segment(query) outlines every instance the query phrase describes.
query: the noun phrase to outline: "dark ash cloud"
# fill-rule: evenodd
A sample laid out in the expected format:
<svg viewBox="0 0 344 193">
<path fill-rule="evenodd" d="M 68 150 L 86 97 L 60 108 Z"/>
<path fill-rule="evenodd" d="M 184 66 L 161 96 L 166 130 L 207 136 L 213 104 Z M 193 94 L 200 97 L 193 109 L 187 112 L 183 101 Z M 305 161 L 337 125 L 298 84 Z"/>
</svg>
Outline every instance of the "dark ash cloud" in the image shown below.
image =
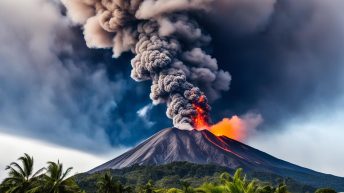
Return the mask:
<svg viewBox="0 0 344 193">
<path fill-rule="evenodd" d="M 260 112 L 266 123 L 260 128 L 265 129 L 275 129 L 292 118 L 302 116 L 315 106 L 327 105 L 330 109 L 335 106 L 334 102 L 340 97 L 343 90 L 341 85 L 344 59 L 341 53 L 344 46 L 344 25 L 342 21 L 344 15 L 339 7 L 343 7 L 343 2 L 337 0 L 331 1 L 293 0 L 289 1 L 279 0 L 274 5 L 272 11 L 259 26 L 248 27 L 244 24 L 248 30 L 240 29 L 241 23 L 246 17 L 235 13 L 228 20 L 226 26 L 221 23 L 211 23 L 210 32 L 212 34 L 214 55 L 220 64 L 230 64 L 220 67 L 232 73 L 231 90 L 224 95 L 222 100 L 216 102 L 213 106 L 215 113 L 216 119 L 235 113 L 241 114 L 252 110 Z M 232 26 L 239 26 L 238 29 Z"/>
<path fill-rule="evenodd" d="M 131 69 L 130 60 L 134 55 L 127 53 L 116 59 L 112 59 L 113 52 L 109 49 L 89 50 L 82 37 L 82 31 L 70 24 L 66 17 L 62 14 L 58 3 L 37 0 L 30 2 L 21 2 L 26 6 L 19 6 L 15 1 L 5 0 L 0 3 L 0 60 L 0 125 L 9 129 L 1 132 L 18 133 L 77 148 L 86 149 L 90 148 L 94 151 L 105 150 L 112 146 L 132 145 L 163 128 L 171 126 L 170 121 L 163 115 L 167 109 L 162 105 L 154 106 L 146 116 L 138 116 L 137 112 L 150 102 L 149 96 L 150 82 L 137 83 L 129 78 Z M 203 69 L 189 71 L 176 62 L 174 66 L 184 70 L 197 85 L 212 92 L 206 93 L 209 97 L 217 99 L 212 104 L 212 117 L 214 121 L 236 114 L 240 115 L 254 111 L 258 112 L 263 116 L 264 122 L 260 129 L 269 131 L 281 129 L 286 121 L 301 116 L 317 106 L 323 106 L 335 109 L 337 99 L 342 96 L 343 88 L 341 84 L 344 40 L 343 3 L 339 0 L 324 1 L 318 0 L 266 0 L 262 1 L 246 0 L 233 0 L 230 6 L 219 6 L 225 10 L 219 11 L 222 15 L 212 15 L 208 18 L 195 15 L 195 19 L 203 31 L 203 39 L 207 40 L 207 36 L 212 36 L 212 43 L 204 50 L 192 49 L 183 54 L 183 60 L 207 66 L 209 70 L 217 64 L 219 69 L 230 72 L 232 76 L 230 90 L 222 94 L 222 98 L 205 82 L 199 77 L 214 79 L 211 73 Z M 158 21 L 164 28 L 158 32 L 161 36 L 183 30 L 184 35 L 190 37 L 183 19 L 167 18 Z M 109 47 L 108 40 L 91 35 L 102 31 L 90 21 L 89 28 L 84 31 L 90 46 Z M 201 38 L 198 28 L 192 28 L 193 35 Z M 119 44 L 118 53 L 127 49 L 127 45 Z M 220 85 L 221 81 L 215 85 L 226 91 L 228 84 Z M 84 15 L 74 15 L 81 22 L 85 22 Z M 139 17 L 152 17 L 142 12 Z M 201 64 L 200 58 L 208 63 Z M 170 8 L 164 6 L 164 11 Z"/>
<path fill-rule="evenodd" d="M 229 73 L 219 69 L 216 59 L 207 53 L 205 48 L 210 44 L 211 37 L 204 33 L 198 23 L 190 13 L 197 12 L 213 11 L 213 0 L 172 1 L 130 0 L 97 1 L 81 0 L 62 0 L 67 10 L 67 14 L 73 22 L 82 26 L 86 43 L 91 48 L 113 48 L 113 57 L 119 57 L 122 53 L 131 51 L 134 55 L 131 61 L 132 70 L 131 77 L 139 82 L 148 80 L 152 83 L 150 97 L 154 104 L 167 104 L 166 116 L 173 120 L 173 125 L 181 129 L 199 129 L 195 120 L 198 112 L 196 106 L 202 109 L 202 116 L 208 121 L 209 106 L 207 97 L 204 92 L 208 93 L 211 100 L 219 99 L 221 91 L 228 91 L 231 78 Z"/>
</svg>

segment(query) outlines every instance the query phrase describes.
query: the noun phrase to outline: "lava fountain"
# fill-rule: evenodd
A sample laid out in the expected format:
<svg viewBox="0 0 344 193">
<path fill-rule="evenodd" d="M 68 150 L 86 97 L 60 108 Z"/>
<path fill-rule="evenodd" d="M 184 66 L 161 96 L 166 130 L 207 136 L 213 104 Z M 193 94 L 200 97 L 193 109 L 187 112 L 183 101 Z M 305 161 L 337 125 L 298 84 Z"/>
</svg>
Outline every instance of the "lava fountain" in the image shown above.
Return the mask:
<svg viewBox="0 0 344 193">
<path fill-rule="evenodd" d="M 197 131 L 203 130 L 207 130 L 217 136 L 225 136 L 232 139 L 239 141 L 245 140 L 250 131 L 256 128 L 263 121 L 261 115 L 252 113 L 249 113 L 243 116 L 242 118 L 236 115 L 235 115 L 230 118 L 225 118 L 217 123 L 211 125 L 208 111 L 204 110 L 201 105 L 204 99 L 203 97 L 200 97 L 197 102 L 193 103 L 193 108 L 197 111 L 193 118 L 193 126 Z"/>
<path fill-rule="evenodd" d="M 207 111 L 200 105 L 198 104 L 203 104 L 206 99 L 205 100 L 204 95 L 203 95 L 201 96 L 200 96 L 197 102 L 192 104 L 193 108 L 195 109 L 196 113 L 193 117 L 192 120 L 193 125 L 196 130 L 201 130 L 208 129 L 209 127 L 209 118 L 208 111 Z"/>
</svg>

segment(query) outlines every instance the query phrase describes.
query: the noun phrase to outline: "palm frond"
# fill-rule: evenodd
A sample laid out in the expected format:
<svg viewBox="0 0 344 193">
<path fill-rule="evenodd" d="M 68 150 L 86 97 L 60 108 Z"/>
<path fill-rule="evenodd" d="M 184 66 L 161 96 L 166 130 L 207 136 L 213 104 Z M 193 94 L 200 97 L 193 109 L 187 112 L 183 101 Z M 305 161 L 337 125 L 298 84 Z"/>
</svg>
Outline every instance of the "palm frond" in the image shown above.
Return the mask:
<svg viewBox="0 0 344 193">
<path fill-rule="evenodd" d="M 66 176 L 72 171 L 73 167 L 71 167 L 67 168 L 67 169 L 63 174 L 61 178 L 61 179 L 65 179 Z"/>
</svg>

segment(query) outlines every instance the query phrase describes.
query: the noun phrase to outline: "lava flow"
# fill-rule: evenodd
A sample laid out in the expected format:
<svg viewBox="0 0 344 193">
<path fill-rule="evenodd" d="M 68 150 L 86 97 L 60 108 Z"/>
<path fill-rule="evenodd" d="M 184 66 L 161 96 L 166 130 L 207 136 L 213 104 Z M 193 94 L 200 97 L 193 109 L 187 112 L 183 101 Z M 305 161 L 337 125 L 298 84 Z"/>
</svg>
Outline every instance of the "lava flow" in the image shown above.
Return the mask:
<svg viewBox="0 0 344 193">
<path fill-rule="evenodd" d="M 210 125 L 209 122 L 209 116 L 206 110 L 202 108 L 203 107 L 199 104 L 203 104 L 205 100 L 203 96 L 201 96 L 196 103 L 193 104 L 193 108 L 196 110 L 196 114 L 193 118 L 193 125 L 195 129 L 199 131 L 203 130 L 207 130 L 214 134 L 214 135 L 218 137 L 214 140 L 211 139 L 206 133 L 202 133 L 205 138 L 214 145 L 221 149 L 225 151 L 233 154 L 242 159 L 246 159 L 245 158 L 234 152 L 228 146 L 221 138 L 220 136 L 225 136 L 233 139 L 238 140 L 240 135 L 237 134 L 239 130 L 233 132 L 233 128 L 237 129 L 232 125 L 226 123 L 232 123 L 230 122 L 225 122 L 225 125 L 221 122 L 218 123 L 214 125 Z M 235 118 L 239 119 L 237 116 Z M 235 133 L 235 135 L 232 134 Z"/>
<path fill-rule="evenodd" d="M 235 115 L 231 118 L 225 118 L 221 121 L 217 123 L 212 125 L 209 120 L 209 116 L 206 110 L 202 108 L 201 103 L 202 105 L 205 99 L 202 97 L 200 97 L 197 102 L 193 104 L 194 109 L 196 110 L 196 114 L 193 118 L 193 125 L 196 130 L 207 130 L 217 136 L 225 136 L 229 138 L 234 139 L 238 141 L 241 141 L 245 139 L 247 135 L 247 130 L 251 127 L 255 127 L 261 123 L 261 117 L 244 117 L 243 119 Z"/>
</svg>

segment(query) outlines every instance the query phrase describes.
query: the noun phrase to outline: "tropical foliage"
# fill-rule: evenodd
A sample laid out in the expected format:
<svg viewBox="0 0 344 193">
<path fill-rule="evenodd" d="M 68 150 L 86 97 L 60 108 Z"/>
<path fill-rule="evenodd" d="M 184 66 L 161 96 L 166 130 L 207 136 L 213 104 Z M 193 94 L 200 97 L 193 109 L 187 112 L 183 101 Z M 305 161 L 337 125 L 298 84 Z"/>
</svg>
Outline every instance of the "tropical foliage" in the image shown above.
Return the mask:
<svg viewBox="0 0 344 193">
<path fill-rule="evenodd" d="M 70 178 L 67 178 L 67 175 L 71 172 L 72 168 L 68 168 L 65 172 L 63 169 L 63 165 L 58 161 L 57 163 L 53 162 L 48 162 L 48 167 L 46 168 L 46 172 L 42 177 L 40 180 L 41 183 L 39 187 L 40 187 L 41 192 L 50 193 L 69 193 L 80 192 L 80 188 L 78 186 L 75 182 L 75 181 Z"/>
<path fill-rule="evenodd" d="M 140 167 L 136 167 L 133 174 L 134 177 L 139 178 L 136 182 L 142 182 L 146 180 L 146 182 L 133 185 L 128 185 L 127 179 L 114 175 L 113 171 L 109 171 L 93 174 L 97 177 L 94 185 L 89 181 L 82 181 L 77 178 L 68 176 L 72 170 L 71 167 L 64 170 L 62 162 L 48 162 L 47 167 L 34 171 L 34 159 L 25 153 L 24 156 L 20 157 L 17 162 L 10 163 L 6 168 L 9 176 L 0 183 L 0 193 L 94 193 L 288 193 L 288 189 L 286 183 L 280 183 L 275 186 L 246 176 L 241 169 L 236 170 L 233 176 L 227 172 L 216 173 L 213 177 L 206 177 L 200 178 L 202 173 L 210 174 L 216 170 L 209 166 L 194 165 L 186 163 L 161 166 L 164 170 L 155 170 L 151 167 L 147 167 L 140 171 Z M 152 180 L 143 179 L 142 173 L 148 173 L 153 177 L 160 179 L 157 184 Z M 330 189 L 318 189 L 315 193 L 331 193 L 336 191 Z M 120 171 L 123 175 L 132 172 L 129 168 Z M 88 187 L 84 190 L 81 190 L 78 184 L 82 187 Z M 190 173 L 197 177 L 195 178 L 190 178 Z M 199 180 L 198 185 L 195 185 L 195 179 Z M 175 175 L 170 176 L 161 171 Z M 189 177 L 185 178 L 179 178 L 184 175 Z M 167 188 L 166 183 L 172 185 Z M 129 182 L 133 180 L 129 177 Z M 219 170 L 224 168 L 215 168 Z"/>
<path fill-rule="evenodd" d="M 19 163 L 13 162 L 5 168 L 8 170 L 8 177 L 4 179 L 0 186 L 0 193 L 77 193 L 81 192 L 81 191 L 77 184 L 71 178 L 67 178 L 67 176 L 73 168 L 68 168 L 65 172 L 63 169 L 63 165 L 59 162 L 48 162 L 48 166 L 46 168 L 42 168 L 35 172 L 34 171 L 34 159 L 27 154 L 23 154 L 25 155 L 18 159 Z"/>
<path fill-rule="evenodd" d="M 97 185 L 97 193 L 127 193 L 131 192 L 131 188 L 129 187 L 125 187 L 117 180 L 113 178 L 110 173 L 107 172 L 98 180 Z"/>
<path fill-rule="evenodd" d="M 34 168 L 33 167 L 34 163 L 34 159 L 27 154 L 23 154 L 25 155 L 21 157 L 17 160 L 21 163 L 13 162 L 8 166 L 7 165 L 6 170 L 8 170 L 8 176 L 2 183 L 0 188 L 0 192 L 9 193 L 26 193 L 37 192 L 38 186 L 39 188 L 38 178 L 39 174 L 44 170 L 44 168 L 37 170 L 39 171 L 34 172 Z"/>
</svg>

